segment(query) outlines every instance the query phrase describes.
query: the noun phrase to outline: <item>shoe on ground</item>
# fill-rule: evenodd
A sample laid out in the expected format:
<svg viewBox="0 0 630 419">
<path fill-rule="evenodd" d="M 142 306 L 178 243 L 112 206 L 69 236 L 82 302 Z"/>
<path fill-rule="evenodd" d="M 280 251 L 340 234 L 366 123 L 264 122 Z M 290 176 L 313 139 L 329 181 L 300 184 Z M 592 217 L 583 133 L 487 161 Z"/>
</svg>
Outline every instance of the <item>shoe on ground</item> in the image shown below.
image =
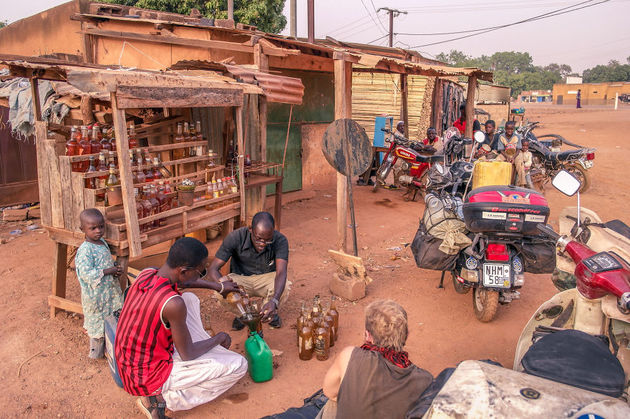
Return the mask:
<svg viewBox="0 0 630 419">
<path fill-rule="evenodd" d="M 100 359 L 104 358 L 105 344 L 105 338 L 90 338 L 90 344 L 89 359 Z"/>
<path fill-rule="evenodd" d="M 281 328 L 282 326 L 282 322 L 280 317 L 277 313 L 275 314 L 274 314 L 269 324 L 270 328 L 275 329 Z"/>
<path fill-rule="evenodd" d="M 356 183 L 357 183 L 358 186 L 364 186 L 366 185 L 365 181 L 361 178 L 359 179 L 358 179 Z"/>
<path fill-rule="evenodd" d="M 234 318 L 232 325 L 232 330 L 237 331 L 239 331 L 243 329 L 246 325 L 238 318 Z"/>
</svg>

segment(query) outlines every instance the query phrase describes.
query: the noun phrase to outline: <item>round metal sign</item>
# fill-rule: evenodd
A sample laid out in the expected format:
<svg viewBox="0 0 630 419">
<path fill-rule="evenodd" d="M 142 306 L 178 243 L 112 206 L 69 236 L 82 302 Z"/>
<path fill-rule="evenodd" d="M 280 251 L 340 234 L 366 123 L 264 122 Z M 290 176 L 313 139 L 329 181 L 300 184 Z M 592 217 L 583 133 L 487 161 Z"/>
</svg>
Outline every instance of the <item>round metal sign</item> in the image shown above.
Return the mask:
<svg viewBox="0 0 630 419">
<path fill-rule="evenodd" d="M 364 129 L 355 121 L 351 119 L 339 119 L 332 122 L 327 128 L 324 134 L 322 144 L 322 150 L 327 161 L 340 173 L 347 176 L 356 176 L 365 172 L 371 165 L 373 153 L 372 145 Z"/>
</svg>

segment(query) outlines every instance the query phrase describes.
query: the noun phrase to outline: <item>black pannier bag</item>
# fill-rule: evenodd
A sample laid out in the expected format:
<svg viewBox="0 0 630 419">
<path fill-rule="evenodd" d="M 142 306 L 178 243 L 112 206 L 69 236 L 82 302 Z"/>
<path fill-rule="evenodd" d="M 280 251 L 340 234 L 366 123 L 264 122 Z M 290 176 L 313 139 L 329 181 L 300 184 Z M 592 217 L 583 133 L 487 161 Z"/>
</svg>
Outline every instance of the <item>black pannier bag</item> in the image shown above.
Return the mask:
<svg viewBox="0 0 630 419">
<path fill-rule="evenodd" d="M 623 393 L 625 382 L 624 370 L 619 361 L 610 351 L 608 347 L 601 339 L 577 330 L 562 330 L 545 336 L 532 345 L 520 361 L 526 373 L 579 388 L 613 397 L 620 397 Z"/>
<path fill-rule="evenodd" d="M 556 267 L 556 243 L 548 240 L 542 239 L 527 240 L 520 243 L 514 243 L 522 257 L 524 270 L 524 271 L 529 273 L 538 274 L 543 274 L 552 273 Z"/>
<path fill-rule="evenodd" d="M 411 249 L 415 259 L 416 264 L 419 268 L 443 271 L 449 271 L 454 269 L 456 260 L 458 255 L 449 255 L 441 251 L 438 247 L 442 244 L 442 239 L 437 238 L 427 233 L 424 224 L 421 222 L 413 241 L 411 245 Z"/>
</svg>

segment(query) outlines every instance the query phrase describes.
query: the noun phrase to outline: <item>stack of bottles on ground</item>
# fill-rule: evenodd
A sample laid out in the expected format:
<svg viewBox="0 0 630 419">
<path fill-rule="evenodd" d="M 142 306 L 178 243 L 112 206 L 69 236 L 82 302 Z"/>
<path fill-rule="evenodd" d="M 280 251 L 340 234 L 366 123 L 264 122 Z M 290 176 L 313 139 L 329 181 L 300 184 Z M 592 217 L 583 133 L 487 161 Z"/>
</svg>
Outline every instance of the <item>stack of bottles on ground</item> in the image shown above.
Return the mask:
<svg viewBox="0 0 630 419">
<path fill-rule="evenodd" d="M 335 296 L 331 296 L 330 303 L 326 310 L 322 307 L 320 296 L 316 295 L 313 301 L 313 306 L 311 310 L 307 309 L 305 303 L 302 303 L 301 311 L 297 321 L 297 341 L 299 358 L 302 360 L 310 360 L 314 353 L 318 360 L 323 361 L 329 358 L 330 349 L 338 338 L 339 314 L 337 309 Z"/>
</svg>

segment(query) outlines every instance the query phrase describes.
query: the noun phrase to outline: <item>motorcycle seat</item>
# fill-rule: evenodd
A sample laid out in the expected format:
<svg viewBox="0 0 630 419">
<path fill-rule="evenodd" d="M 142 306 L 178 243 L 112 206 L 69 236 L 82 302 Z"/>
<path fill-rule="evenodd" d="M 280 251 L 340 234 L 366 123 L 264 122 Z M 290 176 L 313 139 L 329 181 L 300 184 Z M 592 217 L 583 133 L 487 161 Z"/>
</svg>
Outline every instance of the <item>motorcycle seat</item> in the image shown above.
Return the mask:
<svg viewBox="0 0 630 419">
<path fill-rule="evenodd" d="M 549 159 L 561 161 L 565 161 L 571 159 L 569 158 L 578 157 L 583 154 L 583 150 L 571 150 L 559 152 L 554 152 L 545 150 L 545 157 Z"/>
<path fill-rule="evenodd" d="M 431 163 L 440 162 L 444 161 L 444 155 L 440 154 L 436 154 L 438 155 L 420 155 L 416 156 L 416 161 L 422 163 Z"/>
<path fill-rule="evenodd" d="M 622 221 L 617 219 L 606 222 L 604 225 L 606 228 L 610 229 L 627 238 L 630 239 L 630 227 Z"/>
</svg>

